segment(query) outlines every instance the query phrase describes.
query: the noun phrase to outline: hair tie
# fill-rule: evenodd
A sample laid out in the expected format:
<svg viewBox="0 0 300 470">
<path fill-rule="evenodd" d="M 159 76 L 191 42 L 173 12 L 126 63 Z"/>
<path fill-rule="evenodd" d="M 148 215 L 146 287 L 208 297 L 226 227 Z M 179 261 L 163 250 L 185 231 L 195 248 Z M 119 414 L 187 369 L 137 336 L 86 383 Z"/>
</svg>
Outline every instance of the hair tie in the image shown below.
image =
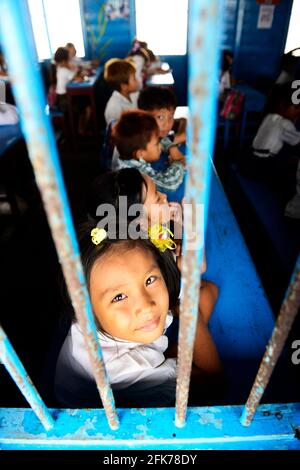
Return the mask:
<svg viewBox="0 0 300 470">
<path fill-rule="evenodd" d="M 91 232 L 92 241 L 95 245 L 99 245 L 103 240 L 107 238 L 107 233 L 105 229 L 101 228 L 100 229 L 96 227 L 97 228 L 92 229 Z"/>
<path fill-rule="evenodd" d="M 168 228 L 158 224 L 155 224 L 148 229 L 148 233 L 150 241 L 162 252 L 166 251 L 166 249 L 168 249 L 172 250 L 176 249 L 176 244 L 173 239 L 172 241 L 173 234 Z"/>
</svg>

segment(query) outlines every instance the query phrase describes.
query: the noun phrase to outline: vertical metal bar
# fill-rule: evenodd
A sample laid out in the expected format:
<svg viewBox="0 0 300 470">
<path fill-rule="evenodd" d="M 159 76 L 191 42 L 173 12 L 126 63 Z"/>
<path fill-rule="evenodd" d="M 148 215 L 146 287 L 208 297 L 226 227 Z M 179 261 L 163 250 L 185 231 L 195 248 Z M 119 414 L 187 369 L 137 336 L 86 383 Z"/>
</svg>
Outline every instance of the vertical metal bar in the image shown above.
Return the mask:
<svg viewBox="0 0 300 470">
<path fill-rule="evenodd" d="M 32 46 L 32 39 L 33 35 L 27 3 L 23 0 L 0 0 L 0 39 L 4 49 L 9 69 L 16 101 L 20 114 L 22 130 L 26 138 L 29 154 L 41 194 L 56 247 L 77 318 L 81 328 L 84 334 L 96 382 L 111 429 L 118 428 L 118 418 L 116 413 L 113 395 L 106 374 L 91 306 L 80 259 L 79 251 L 62 176 L 54 136 L 49 119 L 45 111 L 46 103 L 41 78 L 38 72 L 37 59 Z"/>
<path fill-rule="evenodd" d="M 4 365 L 23 394 L 33 410 L 42 423 L 46 430 L 52 429 L 54 425 L 54 421 L 42 399 L 33 384 L 10 342 L 2 327 L 0 325 L 0 357 L 1 361 Z"/>
<path fill-rule="evenodd" d="M 249 396 L 243 411 L 240 421 L 242 425 L 247 426 L 250 424 L 257 407 L 266 388 L 274 368 L 281 353 L 297 313 L 300 306 L 300 256 L 299 256 L 288 288 L 275 325 L 272 335 L 270 339 Z"/>
<path fill-rule="evenodd" d="M 189 4 L 189 96 L 188 103 L 190 114 L 188 126 L 188 171 L 186 187 L 186 207 L 192 208 L 184 213 L 185 236 L 183 245 L 182 278 L 183 291 L 181 299 L 176 398 L 176 426 L 181 427 L 185 424 L 186 411 L 191 370 L 198 309 L 199 289 L 201 273 L 200 267 L 203 254 L 203 243 L 207 217 L 208 201 L 210 185 L 211 165 L 210 159 L 212 155 L 215 132 L 216 106 L 218 75 L 219 44 L 221 36 L 221 17 L 223 1 L 214 0 L 191 0 Z M 195 229 L 194 246 L 187 239 Z M 203 220 L 194 220 L 196 212 L 204 214 Z"/>
</svg>

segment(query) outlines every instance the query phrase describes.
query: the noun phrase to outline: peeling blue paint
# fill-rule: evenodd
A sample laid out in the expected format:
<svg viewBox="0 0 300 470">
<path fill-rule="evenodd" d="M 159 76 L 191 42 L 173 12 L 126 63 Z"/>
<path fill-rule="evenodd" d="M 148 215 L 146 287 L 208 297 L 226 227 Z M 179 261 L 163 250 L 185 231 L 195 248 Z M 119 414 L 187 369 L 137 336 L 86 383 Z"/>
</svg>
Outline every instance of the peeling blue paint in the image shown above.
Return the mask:
<svg viewBox="0 0 300 470">
<path fill-rule="evenodd" d="M 46 432 L 37 420 L 32 410 L 28 409 L 12 409 L 0 410 L 0 449 L 7 449 L 158 449 L 278 449 L 300 449 L 300 441 L 295 436 L 295 428 L 300 424 L 300 404 L 285 404 L 261 405 L 250 427 L 241 426 L 239 419 L 243 406 L 188 408 L 186 427 L 177 428 L 174 423 L 174 408 L 145 409 L 145 414 L 141 414 L 139 409 L 120 409 L 121 423 L 119 430 L 112 432 L 108 425 L 103 409 L 87 410 L 50 410 L 52 414 L 58 413 L 54 429 Z"/>
</svg>

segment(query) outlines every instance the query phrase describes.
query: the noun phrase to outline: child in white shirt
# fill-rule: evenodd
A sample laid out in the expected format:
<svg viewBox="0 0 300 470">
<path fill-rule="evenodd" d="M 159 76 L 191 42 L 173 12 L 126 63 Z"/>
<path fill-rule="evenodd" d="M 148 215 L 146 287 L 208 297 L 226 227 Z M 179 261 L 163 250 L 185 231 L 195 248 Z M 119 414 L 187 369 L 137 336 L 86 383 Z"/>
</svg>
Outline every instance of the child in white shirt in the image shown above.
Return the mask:
<svg viewBox="0 0 300 470">
<path fill-rule="evenodd" d="M 69 53 L 67 49 L 63 47 L 59 47 L 56 51 L 54 56 L 54 60 L 56 65 L 56 98 L 55 103 L 58 109 L 63 112 L 66 112 L 67 108 L 67 84 L 75 78 L 77 71 L 77 67 L 71 64 L 69 57 Z"/>
<path fill-rule="evenodd" d="M 118 59 L 111 59 L 105 64 L 104 73 L 104 78 L 114 90 L 106 106 L 104 114 L 107 125 L 111 123 L 111 121 L 119 119 L 124 111 L 137 108 L 138 90 L 138 83 L 135 76 L 136 70 L 132 63 L 126 60 Z"/>
<path fill-rule="evenodd" d="M 251 161 L 252 171 L 256 176 L 266 178 L 272 180 L 277 177 L 282 181 L 288 173 L 291 160 L 293 160 L 297 151 L 295 147 L 300 143 L 300 133 L 297 129 L 295 124 L 300 116 L 300 105 L 293 102 L 293 94 L 295 90 L 291 88 L 291 83 L 287 83 L 282 85 L 276 85 L 271 95 L 268 107 L 268 113 L 263 120 L 253 141 L 252 146 L 252 157 Z M 296 163 L 293 168 L 296 170 Z"/>
<path fill-rule="evenodd" d="M 103 224 L 106 228 L 99 228 L 94 220 L 82 227 L 80 238 L 82 260 L 96 322 L 106 370 L 118 405 L 118 397 L 132 406 L 145 406 L 148 402 L 152 406 L 172 404 L 175 396 L 176 368 L 176 357 L 166 358 L 165 354 L 168 347 L 168 340 L 164 333 L 172 321 L 170 310 L 176 303 L 179 295 L 179 272 L 171 252 L 168 235 L 163 238 L 164 244 L 151 232 L 133 240 L 127 220 L 119 227 L 112 221 Z M 99 406 L 100 398 L 97 394 L 92 368 L 86 348 L 82 332 L 75 320 L 62 347 L 57 363 L 55 380 L 56 396 L 64 406 Z M 216 349 L 203 319 L 199 317 L 197 323 L 196 341 L 194 347 L 194 365 L 204 373 L 213 375 L 219 372 L 220 362 Z M 124 240 L 124 231 L 127 236 Z"/>
</svg>

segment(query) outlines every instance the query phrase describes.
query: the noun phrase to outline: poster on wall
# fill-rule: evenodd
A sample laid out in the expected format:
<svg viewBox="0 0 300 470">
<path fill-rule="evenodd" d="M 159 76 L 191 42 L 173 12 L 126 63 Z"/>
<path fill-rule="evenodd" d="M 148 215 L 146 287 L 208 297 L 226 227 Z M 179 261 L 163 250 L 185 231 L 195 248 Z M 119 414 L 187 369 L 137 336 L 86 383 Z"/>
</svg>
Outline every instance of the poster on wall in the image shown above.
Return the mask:
<svg viewBox="0 0 300 470">
<path fill-rule="evenodd" d="M 261 5 L 259 9 L 259 13 L 257 27 L 259 29 L 269 29 L 272 27 L 275 7 L 274 5 Z"/>
<path fill-rule="evenodd" d="M 105 15 L 107 19 L 108 20 L 113 20 L 121 18 L 128 18 L 129 16 L 129 0 L 111 0 L 106 2 L 105 7 Z"/>
</svg>

